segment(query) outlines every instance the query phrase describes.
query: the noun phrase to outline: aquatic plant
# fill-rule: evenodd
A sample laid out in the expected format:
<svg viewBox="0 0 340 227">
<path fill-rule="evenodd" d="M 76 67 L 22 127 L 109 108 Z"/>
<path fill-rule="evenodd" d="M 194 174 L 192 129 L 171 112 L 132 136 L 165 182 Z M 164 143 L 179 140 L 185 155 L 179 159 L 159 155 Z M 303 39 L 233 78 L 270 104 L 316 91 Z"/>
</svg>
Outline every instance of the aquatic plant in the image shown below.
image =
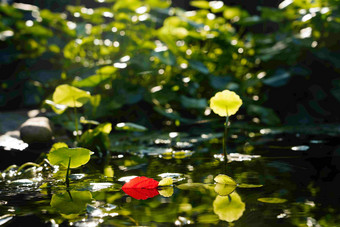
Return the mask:
<svg viewBox="0 0 340 227">
<path fill-rule="evenodd" d="M 90 92 L 88 92 L 67 84 L 64 84 L 57 86 L 52 96 L 52 100 L 46 100 L 45 102 L 51 106 L 54 112 L 58 114 L 62 114 L 69 107 L 74 108 L 74 113 L 75 127 L 77 142 L 79 142 L 78 129 L 77 108 L 81 107 L 90 100 L 91 96 Z"/>
<path fill-rule="evenodd" d="M 49 162 L 53 165 L 60 165 L 67 168 L 65 182 L 68 188 L 69 186 L 69 173 L 71 168 L 76 168 L 87 163 L 90 159 L 90 157 L 93 152 L 87 149 L 78 147 L 79 148 L 68 148 L 68 146 L 64 143 L 57 143 L 52 146 L 52 147 L 48 155 L 47 155 Z"/>
<path fill-rule="evenodd" d="M 234 115 L 239 109 L 242 104 L 242 100 L 241 99 L 235 92 L 229 90 L 225 90 L 221 92 L 217 92 L 210 100 L 210 107 L 213 111 L 215 113 L 222 117 L 226 117 L 226 120 L 224 124 L 224 129 L 223 149 L 223 153 L 226 161 L 227 154 L 226 149 L 227 132 L 229 124 L 229 116 Z"/>
</svg>

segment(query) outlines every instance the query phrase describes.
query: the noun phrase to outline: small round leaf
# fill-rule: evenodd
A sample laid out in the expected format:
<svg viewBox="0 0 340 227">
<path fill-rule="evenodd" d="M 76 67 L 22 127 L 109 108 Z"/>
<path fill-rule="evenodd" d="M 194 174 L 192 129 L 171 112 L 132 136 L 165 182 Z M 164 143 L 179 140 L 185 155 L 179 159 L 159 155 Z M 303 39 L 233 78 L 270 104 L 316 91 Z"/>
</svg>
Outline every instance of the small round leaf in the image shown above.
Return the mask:
<svg viewBox="0 0 340 227">
<path fill-rule="evenodd" d="M 87 149 L 83 148 L 68 148 L 64 147 L 56 150 L 52 150 L 48 155 L 48 159 L 52 165 L 62 165 L 67 168 L 70 158 L 71 158 L 70 168 L 76 168 L 87 163 L 90 159 L 91 151 Z"/>
</svg>

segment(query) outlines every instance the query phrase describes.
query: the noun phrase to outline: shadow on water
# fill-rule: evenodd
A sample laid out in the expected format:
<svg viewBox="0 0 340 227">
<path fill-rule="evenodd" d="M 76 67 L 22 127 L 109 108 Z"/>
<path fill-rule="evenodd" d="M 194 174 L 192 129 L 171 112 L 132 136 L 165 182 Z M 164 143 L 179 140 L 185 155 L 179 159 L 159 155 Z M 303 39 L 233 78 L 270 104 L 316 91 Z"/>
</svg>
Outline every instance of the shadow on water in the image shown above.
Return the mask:
<svg viewBox="0 0 340 227">
<path fill-rule="evenodd" d="M 0 188 L 0 224 L 7 226 L 22 226 L 28 223 L 32 223 L 37 226 L 43 225 L 50 226 L 56 224 L 62 225 L 111 226 L 141 225 L 164 226 L 182 225 L 207 226 L 336 226 L 340 224 L 339 206 L 340 198 L 338 191 L 340 162 L 339 147 L 336 138 L 326 137 L 316 139 L 310 136 L 301 136 L 277 134 L 254 136 L 250 140 L 240 137 L 230 140 L 228 162 L 224 164 L 224 158 L 220 154 L 220 135 L 213 135 L 196 137 L 184 136 L 177 140 L 175 146 L 167 141 L 154 138 L 151 145 L 135 147 L 127 152 L 120 148 L 104 161 L 95 158 L 85 167 L 74 170 L 71 176 L 70 189 L 66 190 L 63 182 L 65 170 L 57 170 L 47 165 L 29 167 L 18 174 L 17 168 L 2 172 Z M 136 190 L 124 191 L 120 188 L 128 178 L 133 176 L 145 176 L 158 180 L 165 177 L 171 177 L 174 181 L 173 186 L 151 190 Z M 219 185 L 214 182 L 214 178 L 223 172 L 237 182 L 238 186 Z"/>
</svg>

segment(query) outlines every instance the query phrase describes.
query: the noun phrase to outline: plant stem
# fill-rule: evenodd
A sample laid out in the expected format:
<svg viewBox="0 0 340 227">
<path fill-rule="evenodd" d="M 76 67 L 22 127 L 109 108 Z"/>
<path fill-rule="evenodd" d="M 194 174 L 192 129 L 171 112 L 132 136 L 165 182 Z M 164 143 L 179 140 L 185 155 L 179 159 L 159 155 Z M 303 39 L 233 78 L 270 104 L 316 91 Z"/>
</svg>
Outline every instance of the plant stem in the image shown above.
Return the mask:
<svg viewBox="0 0 340 227">
<path fill-rule="evenodd" d="M 69 161 L 67 170 L 66 175 L 66 180 L 65 180 L 67 188 L 69 188 L 69 175 L 70 167 L 71 157 L 69 157 Z"/>
<path fill-rule="evenodd" d="M 226 120 L 224 124 L 224 131 L 223 146 L 223 151 L 224 159 L 226 162 L 227 158 L 227 152 L 226 148 L 228 128 L 229 118 L 228 114 L 226 117 Z"/>
<path fill-rule="evenodd" d="M 76 141 L 79 142 L 78 129 L 78 125 L 77 112 L 75 103 L 75 99 L 74 102 L 74 108 L 75 122 L 76 137 Z"/>
</svg>

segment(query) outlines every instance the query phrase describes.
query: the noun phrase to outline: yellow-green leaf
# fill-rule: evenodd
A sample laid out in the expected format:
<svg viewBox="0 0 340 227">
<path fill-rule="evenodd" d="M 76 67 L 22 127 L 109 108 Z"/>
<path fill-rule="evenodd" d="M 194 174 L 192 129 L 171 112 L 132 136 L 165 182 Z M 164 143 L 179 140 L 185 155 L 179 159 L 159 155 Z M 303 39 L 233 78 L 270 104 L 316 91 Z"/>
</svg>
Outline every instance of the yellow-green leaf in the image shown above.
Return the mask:
<svg viewBox="0 0 340 227">
<path fill-rule="evenodd" d="M 210 100 L 210 107 L 213 111 L 215 113 L 222 117 L 234 115 L 238 110 L 242 104 L 242 100 L 241 99 L 235 92 L 229 90 L 225 90 L 221 92 L 217 92 Z"/>
<path fill-rule="evenodd" d="M 173 184 L 173 179 L 169 177 L 167 177 L 163 179 L 159 182 L 158 186 L 169 186 Z"/>
<path fill-rule="evenodd" d="M 91 151 L 87 149 L 83 148 L 69 148 L 63 147 L 56 150 L 53 150 L 47 155 L 48 159 L 52 165 L 62 165 L 67 168 L 70 158 L 71 158 L 70 168 L 76 168 L 87 163 L 90 159 Z"/>
<path fill-rule="evenodd" d="M 218 215 L 220 220 L 223 220 L 228 222 L 232 222 L 237 220 L 242 216 L 244 211 L 245 211 L 245 203 L 243 202 L 242 201 L 240 196 L 235 192 L 234 192 L 227 196 L 217 196 L 213 203 L 213 207 L 214 213 Z"/>
<path fill-rule="evenodd" d="M 214 179 L 214 181 L 221 184 L 234 185 L 236 186 L 237 184 L 232 178 L 228 176 L 223 174 L 221 174 L 217 175 Z"/>
<path fill-rule="evenodd" d="M 84 105 L 89 100 L 91 96 L 89 92 L 85 91 L 69 85 L 65 84 L 58 86 L 53 94 L 52 98 L 54 103 L 64 105 L 70 107 L 80 107 Z"/>
</svg>

